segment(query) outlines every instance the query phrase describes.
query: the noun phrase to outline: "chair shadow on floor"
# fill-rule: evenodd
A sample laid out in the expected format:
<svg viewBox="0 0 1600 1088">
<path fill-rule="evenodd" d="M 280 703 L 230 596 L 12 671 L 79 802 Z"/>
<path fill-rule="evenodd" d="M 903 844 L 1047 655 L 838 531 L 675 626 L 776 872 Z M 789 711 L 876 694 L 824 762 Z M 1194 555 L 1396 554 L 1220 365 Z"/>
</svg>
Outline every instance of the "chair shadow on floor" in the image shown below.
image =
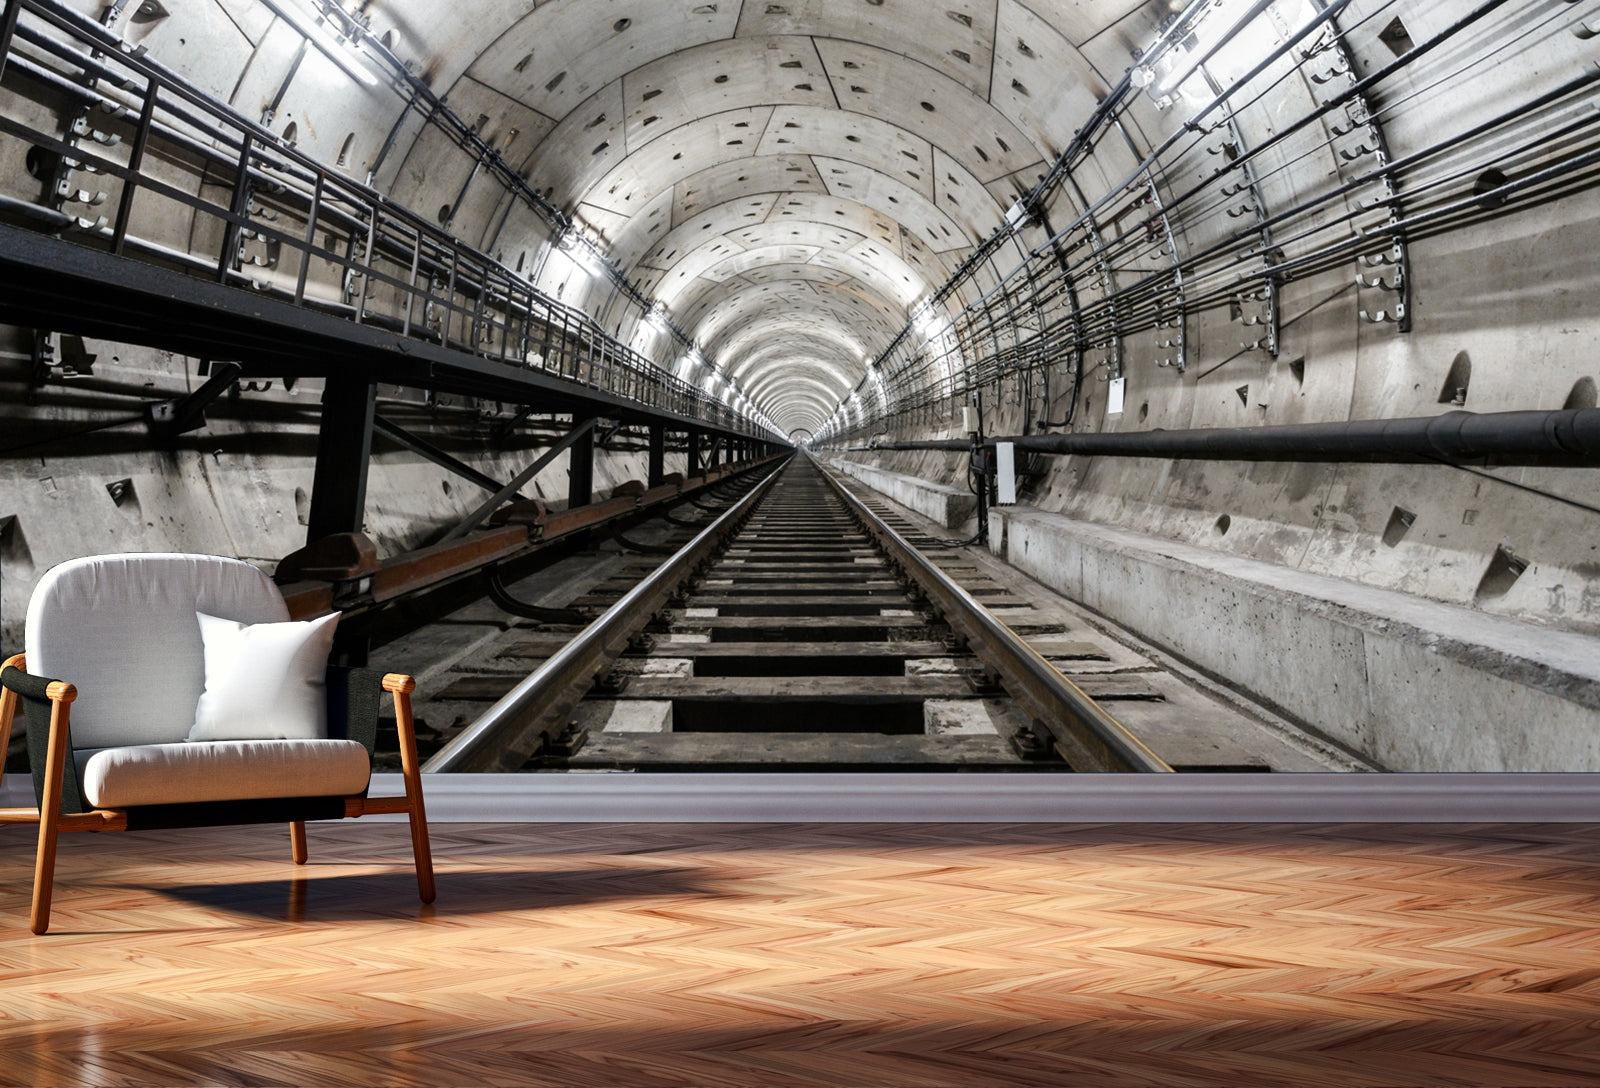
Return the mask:
<svg viewBox="0 0 1600 1088">
<path fill-rule="evenodd" d="M 139 890 L 203 908 L 270 921 L 299 922 L 327 922 L 398 918 L 469 916 L 527 912 L 655 898 L 729 898 L 729 890 L 708 880 L 702 870 L 687 868 L 635 870 L 505 870 L 450 874 L 449 892 L 428 906 L 407 900 L 407 872 L 316 876 L 314 867 L 279 879 L 230 883 L 138 885 Z"/>
</svg>

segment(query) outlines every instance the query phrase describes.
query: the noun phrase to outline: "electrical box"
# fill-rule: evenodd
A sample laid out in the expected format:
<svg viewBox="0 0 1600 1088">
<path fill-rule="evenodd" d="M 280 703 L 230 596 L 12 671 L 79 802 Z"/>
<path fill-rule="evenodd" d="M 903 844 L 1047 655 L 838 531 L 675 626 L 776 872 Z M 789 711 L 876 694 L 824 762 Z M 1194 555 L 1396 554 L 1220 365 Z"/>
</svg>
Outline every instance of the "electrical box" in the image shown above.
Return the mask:
<svg viewBox="0 0 1600 1088">
<path fill-rule="evenodd" d="M 963 430 L 969 434 L 981 432 L 981 415 L 978 408 L 969 405 L 963 407 Z"/>
<path fill-rule="evenodd" d="M 1107 415 L 1119 415 L 1124 411 L 1126 378 L 1119 377 L 1110 381 L 1108 385 L 1108 396 Z"/>
<path fill-rule="evenodd" d="M 997 502 L 1001 505 L 1011 505 L 1016 503 L 1015 444 L 1008 442 L 996 443 Z"/>
</svg>

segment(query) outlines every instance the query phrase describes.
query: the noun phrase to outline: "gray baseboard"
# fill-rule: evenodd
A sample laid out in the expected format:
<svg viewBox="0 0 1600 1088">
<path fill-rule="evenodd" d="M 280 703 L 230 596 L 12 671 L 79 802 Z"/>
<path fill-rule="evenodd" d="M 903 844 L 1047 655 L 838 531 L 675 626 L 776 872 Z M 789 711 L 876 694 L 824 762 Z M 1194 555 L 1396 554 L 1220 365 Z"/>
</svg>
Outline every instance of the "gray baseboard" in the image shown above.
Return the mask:
<svg viewBox="0 0 1600 1088">
<path fill-rule="evenodd" d="M 1600 776 L 1576 774 L 1506 775 L 1368 775 L 1364 774 L 1131 776 L 926 773 L 887 774 L 801 773 L 736 774 L 688 773 L 681 774 L 431 775 L 425 785 L 430 822 L 915 822 L 1207 823 L 1212 822 L 1600 822 Z M 380 775 L 373 792 L 401 792 L 397 777 Z"/>
<path fill-rule="evenodd" d="M 1140 776 L 925 773 L 887 774 L 804 773 L 738 774 L 686 773 L 682 774 L 451 774 L 426 776 L 425 794 L 430 822 L 539 823 L 746 823 L 791 822 L 909 823 L 933 822 L 1188 823 L 1244 822 L 1307 823 L 1405 823 L 1600 822 L 1600 774 L 1476 774 L 1396 775 L 1345 774 Z M 9 775 L 0 791 L 0 806 L 32 806 L 31 783 Z M 373 795 L 403 793 L 399 775 L 381 774 L 374 778 Z"/>
</svg>

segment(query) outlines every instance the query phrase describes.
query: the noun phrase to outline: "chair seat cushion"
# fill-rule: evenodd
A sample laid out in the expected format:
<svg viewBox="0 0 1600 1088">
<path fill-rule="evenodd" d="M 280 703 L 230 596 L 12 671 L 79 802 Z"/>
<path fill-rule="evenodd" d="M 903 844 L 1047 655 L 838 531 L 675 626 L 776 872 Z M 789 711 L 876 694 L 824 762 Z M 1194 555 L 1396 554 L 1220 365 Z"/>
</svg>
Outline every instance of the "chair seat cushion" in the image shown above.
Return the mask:
<svg viewBox="0 0 1600 1088">
<path fill-rule="evenodd" d="M 370 761 L 365 747 L 357 741 L 337 739 L 311 740 L 259 740 L 173 743 L 79 750 L 74 752 L 86 802 L 98 808 L 124 808 L 144 805 L 298 797 L 355 795 L 366 789 L 370 774 Z"/>
</svg>

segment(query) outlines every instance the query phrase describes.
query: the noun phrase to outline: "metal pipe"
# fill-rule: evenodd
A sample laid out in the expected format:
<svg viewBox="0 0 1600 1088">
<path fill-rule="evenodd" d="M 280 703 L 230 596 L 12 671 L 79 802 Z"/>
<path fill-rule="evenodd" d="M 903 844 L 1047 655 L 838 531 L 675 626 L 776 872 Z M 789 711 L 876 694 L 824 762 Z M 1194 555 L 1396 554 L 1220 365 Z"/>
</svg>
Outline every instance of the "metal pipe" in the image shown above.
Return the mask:
<svg viewBox="0 0 1600 1088">
<path fill-rule="evenodd" d="M 1272 426 L 996 437 L 989 441 L 1014 443 L 1019 450 L 1048 454 L 1210 460 L 1340 463 L 1445 464 L 1491 462 L 1495 464 L 1600 467 L 1600 409 L 1566 409 L 1562 410 L 1483 413 L 1452 411 L 1436 416 Z M 880 443 L 874 449 L 960 451 L 970 448 L 965 439 Z"/>
</svg>

